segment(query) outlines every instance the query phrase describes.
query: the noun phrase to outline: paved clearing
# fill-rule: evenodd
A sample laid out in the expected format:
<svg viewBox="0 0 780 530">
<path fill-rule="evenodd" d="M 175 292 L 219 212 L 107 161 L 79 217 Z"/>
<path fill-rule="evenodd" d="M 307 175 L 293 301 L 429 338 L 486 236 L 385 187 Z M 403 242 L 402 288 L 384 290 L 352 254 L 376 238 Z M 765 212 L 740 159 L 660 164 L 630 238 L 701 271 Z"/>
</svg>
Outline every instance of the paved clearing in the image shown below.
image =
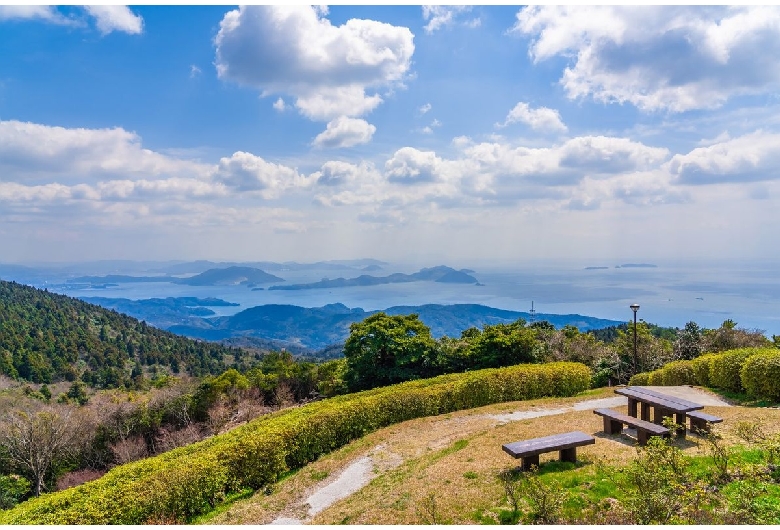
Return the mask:
<svg viewBox="0 0 780 530">
<path fill-rule="evenodd" d="M 379 457 L 385 447 L 379 445 L 367 454 L 350 463 L 334 480 L 318 485 L 303 502 L 298 503 L 297 512 L 305 511 L 305 517 L 301 519 L 287 516 L 279 516 L 269 524 L 284 525 L 298 525 L 307 523 L 316 515 L 336 502 L 349 496 L 361 489 L 377 476 L 376 469 L 381 459 L 384 464 L 380 467 L 387 469 L 393 468 L 401 463 L 401 458 L 394 458 L 388 466 L 386 454 L 384 459 Z M 625 396 L 611 397 L 585 400 L 574 403 L 570 406 L 554 408 L 538 408 L 501 414 L 484 414 L 475 417 L 493 420 L 500 426 L 510 422 L 563 414 L 575 411 L 591 410 L 604 407 L 618 407 L 628 404 Z M 717 396 L 708 392 L 687 386 L 677 386 L 673 387 L 646 387 L 707 406 L 731 406 Z"/>
</svg>

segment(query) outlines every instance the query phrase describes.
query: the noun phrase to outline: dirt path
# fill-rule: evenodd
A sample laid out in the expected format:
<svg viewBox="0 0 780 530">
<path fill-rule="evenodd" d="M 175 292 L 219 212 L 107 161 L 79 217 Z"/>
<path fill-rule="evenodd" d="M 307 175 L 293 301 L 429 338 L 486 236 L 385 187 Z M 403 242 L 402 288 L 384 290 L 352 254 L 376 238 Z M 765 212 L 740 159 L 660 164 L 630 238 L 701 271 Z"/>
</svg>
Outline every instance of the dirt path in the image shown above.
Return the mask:
<svg viewBox="0 0 780 530">
<path fill-rule="evenodd" d="M 300 525 L 311 521 L 314 516 L 338 501 L 348 497 L 361 489 L 377 476 L 380 466 L 383 472 L 402 464 L 403 458 L 386 451 L 384 444 L 380 444 L 345 467 L 338 476 L 331 480 L 317 485 L 314 489 L 306 492 L 307 496 L 284 512 L 288 513 L 305 514 L 303 518 L 284 516 L 277 517 L 271 524 L 284 525 Z M 619 407 L 627 404 L 627 399 L 622 396 L 585 400 L 574 403 L 570 406 L 553 408 L 534 408 L 530 410 L 518 411 L 501 414 L 490 414 L 474 415 L 472 419 L 491 420 L 493 425 L 503 425 L 511 422 L 563 414 L 574 411 L 592 410 L 603 407 Z M 675 387 L 647 387 L 708 406 L 731 406 L 716 395 L 687 386 Z"/>
</svg>

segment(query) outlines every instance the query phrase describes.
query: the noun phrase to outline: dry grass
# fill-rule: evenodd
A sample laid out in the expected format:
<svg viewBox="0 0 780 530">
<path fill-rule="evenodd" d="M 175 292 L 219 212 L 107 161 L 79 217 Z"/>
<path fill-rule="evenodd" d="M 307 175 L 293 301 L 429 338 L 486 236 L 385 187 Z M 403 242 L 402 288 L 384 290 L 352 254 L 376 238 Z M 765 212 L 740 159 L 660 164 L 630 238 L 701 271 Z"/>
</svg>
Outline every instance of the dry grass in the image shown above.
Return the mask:
<svg viewBox="0 0 780 530">
<path fill-rule="evenodd" d="M 358 492 L 330 506 L 313 518 L 312 524 L 420 524 L 430 521 L 430 498 L 435 499 L 438 523 L 474 524 L 474 513 L 503 505 L 504 489 L 497 479 L 498 474 L 519 464 L 502 451 L 501 446 L 509 442 L 575 430 L 593 434 L 597 444 L 578 448 L 578 461 L 585 467 L 599 461 L 616 464 L 625 464 L 637 456 L 634 441 L 628 435 L 608 436 L 602 432 L 602 419 L 589 410 L 510 422 L 502 425 L 488 415 L 528 410 L 561 408 L 581 401 L 615 396 L 611 389 L 599 389 L 573 398 L 548 398 L 524 402 L 505 403 L 428 418 L 412 420 L 377 431 L 311 464 L 277 485 L 271 494 L 260 493 L 236 503 L 223 513 L 209 521 L 209 524 L 267 524 L 279 516 L 305 518 L 306 511 L 305 499 L 313 492 L 336 478 L 341 470 L 360 457 L 370 453 L 375 463 L 376 478 Z M 717 427 L 728 443 L 741 443 L 732 432 L 739 421 L 762 420 L 770 431 L 780 431 L 780 410 L 737 407 L 707 407 L 705 411 L 724 417 L 724 423 Z M 687 454 L 700 454 L 696 436 L 690 436 L 679 444 Z M 557 458 L 557 453 L 548 453 L 540 457 L 541 464 Z"/>
</svg>

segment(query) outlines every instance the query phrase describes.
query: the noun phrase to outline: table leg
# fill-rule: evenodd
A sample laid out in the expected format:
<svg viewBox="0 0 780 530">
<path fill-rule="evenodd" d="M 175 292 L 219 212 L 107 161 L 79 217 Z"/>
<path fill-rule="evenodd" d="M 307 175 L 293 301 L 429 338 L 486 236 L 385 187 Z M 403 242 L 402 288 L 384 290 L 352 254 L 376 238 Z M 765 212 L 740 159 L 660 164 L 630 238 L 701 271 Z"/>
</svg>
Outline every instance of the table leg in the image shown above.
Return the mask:
<svg viewBox="0 0 780 530">
<path fill-rule="evenodd" d="M 636 400 L 629 397 L 628 400 L 628 415 L 629 415 L 636 418 L 637 416 L 637 402 Z"/>
<path fill-rule="evenodd" d="M 685 439 L 686 435 L 686 424 L 685 426 L 686 418 L 686 413 L 676 413 L 675 416 L 675 420 L 677 427 L 677 436 L 682 439 Z"/>
<path fill-rule="evenodd" d="M 650 421 L 650 405 L 647 403 L 641 403 L 641 419 L 646 421 Z"/>
</svg>

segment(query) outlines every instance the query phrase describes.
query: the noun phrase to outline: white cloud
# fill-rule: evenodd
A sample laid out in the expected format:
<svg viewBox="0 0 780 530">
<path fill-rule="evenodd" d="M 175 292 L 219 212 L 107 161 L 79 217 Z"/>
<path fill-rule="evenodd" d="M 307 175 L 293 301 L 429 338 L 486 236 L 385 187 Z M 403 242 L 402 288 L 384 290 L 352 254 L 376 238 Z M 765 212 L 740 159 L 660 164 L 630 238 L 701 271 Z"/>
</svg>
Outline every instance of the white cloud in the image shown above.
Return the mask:
<svg viewBox="0 0 780 530">
<path fill-rule="evenodd" d="M 442 162 L 433 151 L 423 151 L 410 147 L 404 147 L 395 152 L 392 158 L 385 163 L 385 173 L 390 181 L 406 183 L 430 182 L 437 178 L 436 173 Z"/>
<path fill-rule="evenodd" d="M 514 31 L 532 37 L 529 52 L 535 63 L 558 55 L 571 58 L 572 64 L 566 68 L 560 81 L 570 98 L 591 97 L 600 102 L 628 102 L 645 111 L 669 110 L 673 112 L 718 107 L 732 96 L 770 93 L 780 88 L 780 9 L 775 7 L 581 6 L 532 6 L 519 10 Z"/>
<path fill-rule="evenodd" d="M 108 34 L 114 31 L 119 31 L 131 34 L 138 34 L 142 33 L 143 27 L 143 19 L 139 16 L 134 14 L 127 6 L 119 5 L 89 5 L 83 7 L 95 20 L 96 25 L 99 31 L 104 35 Z"/>
<path fill-rule="evenodd" d="M 313 145 L 317 147 L 328 148 L 332 148 L 351 147 L 360 144 L 368 143 L 376 130 L 375 126 L 361 119 L 350 118 L 342 116 L 333 120 L 327 124 L 326 130 L 319 134 L 313 141 Z"/>
<path fill-rule="evenodd" d="M 195 65 L 191 65 L 190 68 L 190 78 L 194 78 L 202 74 L 202 70 L 197 66 Z"/>
<path fill-rule="evenodd" d="M 669 163 L 669 171 L 675 176 L 679 184 L 710 184 L 730 182 L 750 182 L 776 180 L 780 179 L 780 153 L 777 148 L 780 143 L 780 134 L 758 131 L 733 139 L 728 139 L 710 146 L 697 148 L 684 155 L 676 154 Z"/>
<path fill-rule="evenodd" d="M 61 24 L 71 24 L 74 22 L 65 17 L 53 6 L 33 5 L 0 5 L 0 20 L 13 20 L 40 19 L 50 23 Z"/>
<path fill-rule="evenodd" d="M 6 179 L 29 180 L 55 178 L 61 181 L 134 176 L 170 176 L 175 175 L 204 176 L 208 169 L 206 165 L 163 155 L 143 148 L 139 136 L 122 128 L 104 129 L 71 129 L 10 120 L 0 122 L 0 166 Z"/>
<path fill-rule="evenodd" d="M 427 33 L 431 33 L 445 27 L 453 25 L 458 16 L 467 13 L 472 10 L 471 6 L 457 6 L 426 5 L 422 6 L 424 20 L 429 22 L 424 28 Z M 481 22 L 474 22 L 479 18 L 465 23 L 469 27 L 477 27 Z"/>
<path fill-rule="evenodd" d="M 310 186 L 313 180 L 303 175 L 299 174 L 297 170 L 283 165 L 266 161 L 262 158 L 253 154 L 239 151 L 228 157 L 221 158 L 217 167 L 213 174 L 213 179 L 239 191 L 260 191 L 264 198 L 277 198 L 283 190 L 293 188 Z"/>
<path fill-rule="evenodd" d="M 382 100 L 378 94 L 366 94 L 367 90 L 400 83 L 409 70 L 414 49 L 413 36 L 409 29 L 371 20 L 352 19 L 340 26 L 334 26 L 325 18 L 326 10 L 304 6 L 243 6 L 224 15 L 216 40 L 216 64 L 219 77 L 259 89 L 263 94 L 284 93 L 296 98 L 296 105 L 303 114 L 313 119 L 328 120 L 341 116 L 359 116 L 375 108 Z"/>
<path fill-rule="evenodd" d="M 522 123 L 530 126 L 533 130 L 559 132 L 566 132 L 567 128 L 562 122 L 558 111 L 546 107 L 542 107 L 535 109 L 531 109 L 527 103 L 519 102 L 508 114 L 504 123 L 495 125 L 501 127 L 505 127 L 513 123 Z"/>
<path fill-rule="evenodd" d="M 273 103 L 273 108 L 278 111 L 281 112 L 287 109 L 287 107 L 282 97 L 280 97 Z"/>
<path fill-rule="evenodd" d="M 433 106 L 429 103 L 423 104 L 425 105 L 420 106 L 418 110 L 420 114 L 425 114 L 431 110 Z"/>
</svg>

